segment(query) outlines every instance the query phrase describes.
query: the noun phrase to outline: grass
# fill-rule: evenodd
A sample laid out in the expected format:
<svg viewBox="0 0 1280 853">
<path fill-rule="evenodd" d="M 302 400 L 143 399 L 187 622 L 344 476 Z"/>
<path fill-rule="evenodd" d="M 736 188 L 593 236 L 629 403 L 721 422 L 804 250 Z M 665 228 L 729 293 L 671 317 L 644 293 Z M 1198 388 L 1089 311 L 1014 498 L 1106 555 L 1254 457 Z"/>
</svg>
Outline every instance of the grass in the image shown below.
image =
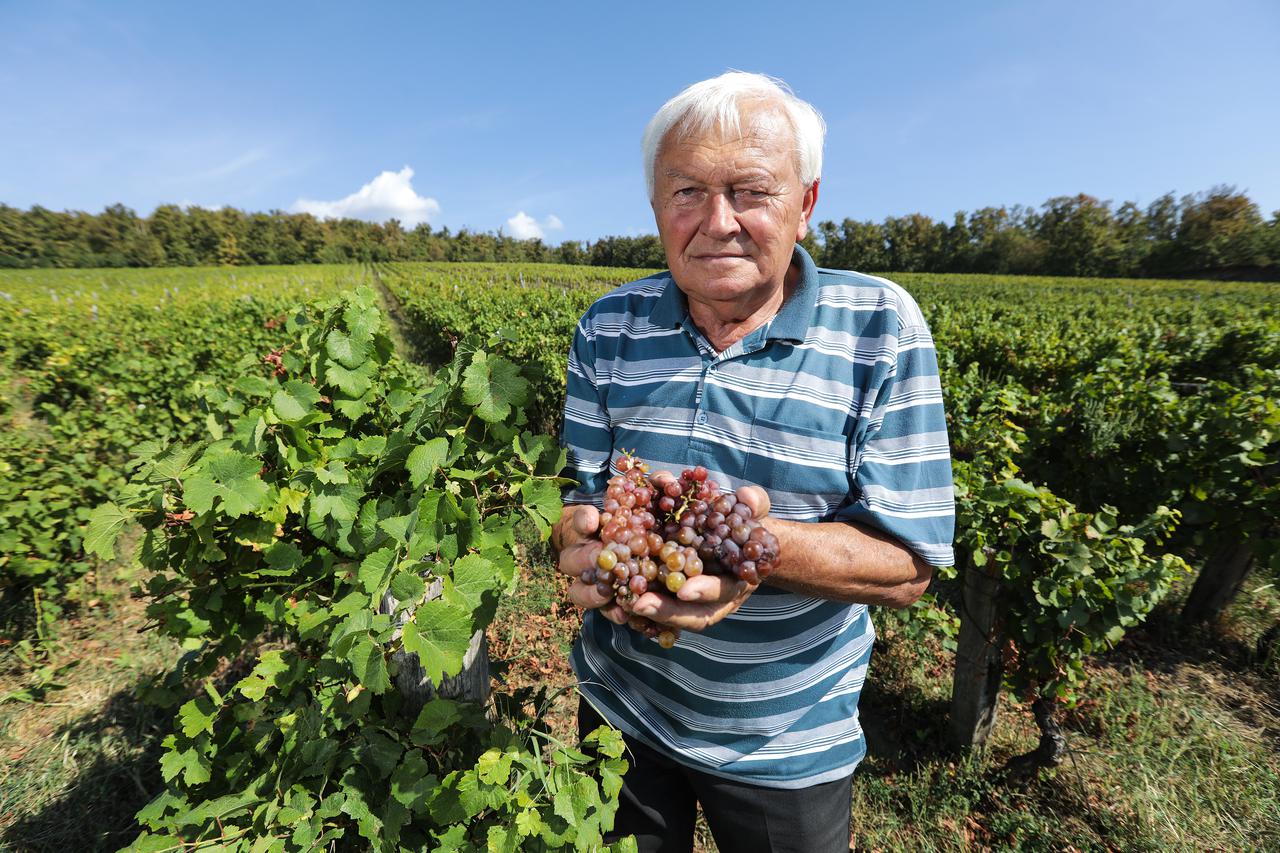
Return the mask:
<svg viewBox="0 0 1280 853">
<path fill-rule="evenodd" d="M 1165 605 L 1109 655 L 1090 664 L 1088 698 L 1063 717 L 1071 753 L 1060 767 L 1028 779 L 1006 774 L 1006 761 L 1035 747 L 1037 732 L 1028 707 L 1004 697 L 994 738 L 984 755 L 958 756 L 945 747 L 952 658 L 937 642 L 911 643 L 884 620 L 860 710 L 870 749 L 855 778 L 852 831 L 859 851 L 1106 851 L 1280 849 L 1280 690 L 1274 670 L 1257 658 L 1253 645 L 1280 614 L 1280 600 L 1269 576 L 1254 576 L 1219 627 L 1189 631 L 1177 623 L 1177 600 Z M 143 604 L 129 595 L 130 572 L 115 565 L 99 582 L 100 602 L 65 627 L 50 653 L 49 666 L 69 667 L 41 702 L 5 701 L 0 711 L 0 849 L 15 851 L 110 850 L 128 843 L 135 833 L 132 816 L 160 787 L 157 746 L 169 720 L 134 697 L 134 687 L 143 677 L 169 668 L 179 650 L 154 633 L 139 633 Z M 547 686 L 553 692 L 546 719 L 558 737 L 573 738 L 576 701 L 567 655 L 579 623 L 545 545 L 522 529 L 522 582 L 502 606 L 488 634 L 496 670 L 508 687 Z M 0 678 L 0 696 L 19 692 L 31 679 L 10 651 Z M 703 825 L 695 848 L 702 853 L 717 849 Z"/>
<path fill-rule="evenodd" d="M 139 701 L 133 689 L 143 677 L 169 669 L 179 652 L 176 645 L 152 632 L 138 633 L 144 621 L 142 602 L 130 597 L 131 572 L 117 564 L 104 568 L 96 606 L 83 609 L 75 619 L 60 627 L 58 637 L 42 651 L 48 667 L 63 671 L 56 685 L 46 685 L 43 702 L 18 699 L 33 686 L 31 673 L 11 648 L 0 663 L 0 724 L 0 849 L 18 851 L 116 850 L 136 836 L 133 816 L 161 787 L 158 763 L 160 737 L 169 723 L 166 714 Z"/>
<path fill-rule="evenodd" d="M 1004 697 L 994 738 L 984 755 L 960 757 L 946 750 L 945 714 L 951 662 L 939 646 L 911 647 L 885 626 L 860 707 L 870 751 L 856 778 L 853 831 L 859 850 L 1219 850 L 1280 849 L 1280 697 L 1275 680 L 1237 637 L 1257 629 L 1228 615 L 1216 629 L 1187 630 L 1177 623 L 1178 601 L 1171 601 L 1111 654 L 1091 663 L 1085 701 L 1064 715 L 1070 752 L 1062 766 L 1029 779 L 1016 779 L 1004 772 L 1008 760 L 1034 748 L 1038 734 L 1028 706 Z"/>
</svg>

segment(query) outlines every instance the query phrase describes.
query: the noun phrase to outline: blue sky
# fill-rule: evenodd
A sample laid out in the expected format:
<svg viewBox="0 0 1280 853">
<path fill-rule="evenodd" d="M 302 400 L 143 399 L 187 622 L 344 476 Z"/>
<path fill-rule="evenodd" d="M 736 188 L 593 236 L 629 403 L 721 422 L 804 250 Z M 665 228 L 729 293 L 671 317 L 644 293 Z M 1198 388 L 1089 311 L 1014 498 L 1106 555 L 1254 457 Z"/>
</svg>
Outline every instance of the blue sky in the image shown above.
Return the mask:
<svg viewBox="0 0 1280 853">
<path fill-rule="evenodd" d="M 1120 203 L 1234 183 L 1269 213 L 1280 207 L 1280 2 L 1201 1 L 804 3 L 802 17 L 783 15 L 781 3 L 647 3 L 616 10 L 604 3 L 132 3 L 0 2 L 0 203 L 96 211 L 118 200 L 146 214 L 161 202 L 288 210 L 396 212 L 440 226 L 541 233 L 551 242 L 653 231 L 638 155 L 640 131 L 657 106 L 684 86 L 732 67 L 778 75 L 823 112 L 830 128 L 817 218 L 875 218 L 918 211 L 948 219 L 955 210 L 1018 203 L 1037 206 L 1051 196 L 1084 192 Z"/>
</svg>

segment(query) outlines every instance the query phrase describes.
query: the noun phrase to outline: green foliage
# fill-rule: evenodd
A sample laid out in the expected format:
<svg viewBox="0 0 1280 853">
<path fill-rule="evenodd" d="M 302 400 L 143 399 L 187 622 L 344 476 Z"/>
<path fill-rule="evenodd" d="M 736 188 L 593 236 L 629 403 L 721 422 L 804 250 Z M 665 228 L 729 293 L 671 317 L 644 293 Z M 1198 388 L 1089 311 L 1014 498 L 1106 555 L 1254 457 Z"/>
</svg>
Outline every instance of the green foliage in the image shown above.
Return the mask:
<svg viewBox="0 0 1280 853">
<path fill-rule="evenodd" d="M 1086 656 L 1115 646 L 1127 629 L 1141 622 L 1188 568 L 1177 555 L 1150 553 L 1149 548 L 1163 544 L 1177 524 L 1179 513 L 1162 506 L 1136 525 L 1119 525 L 1114 508 L 1104 506 L 1096 512 L 1082 512 L 1047 488 L 1034 486 L 1019 478 L 1020 469 L 1014 461 L 1025 433 L 1011 418 L 1018 417 L 1020 397 L 1014 388 L 993 388 L 958 436 L 975 452 L 972 458 L 958 460 L 954 467 L 958 517 L 957 546 L 965 571 L 983 571 L 998 579 L 999 630 L 1014 646 L 1006 656 L 1005 681 L 1017 692 L 1075 703 L 1083 677 L 1083 661 Z"/>
<path fill-rule="evenodd" d="M 377 275 L 398 301 L 409 340 L 424 360 L 439 364 L 452 358 L 452 342 L 469 336 L 500 337 L 507 355 L 521 364 L 531 384 L 527 408 L 530 422 L 544 432 L 555 432 L 563 405 L 568 346 L 574 326 L 592 302 L 610 288 L 645 275 L 641 270 L 549 266 L 401 264 L 378 268 Z"/>
<path fill-rule="evenodd" d="M 524 381 L 513 364 L 467 342 L 424 388 L 395 358 L 372 291 L 362 290 L 290 314 L 284 376 L 251 355 L 237 365 L 240 378 L 229 389 L 207 388 L 210 437 L 191 446 L 145 443 L 136 449 L 137 471 L 115 501 L 94 512 L 87 538 L 96 552 L 110 553 L 127 514 L 145 530 L 137 556 L 150 570 L 148 616 L 191 651 L 153 697 L 181 706 L 160 764 L 168 788 L 138 815 L 147 830 L 134 849 L 158 849 L 181 840 L 212 848 L 301 850 L 357 837 L 374 849 L 525 850 L 598 847 L 611 822 L 623 764 L 618 733 L 602 730 L 589 739 L 596 759 L 549 740 L 538 720 L 511 713 L 492 723 L 480 708 L 437 697 L 410 720 L 393 685 L 404 653 L 416 655 L 433 682 L 458 673 L 474 632 L 484 631 L 515 575 L 513 528 L 523 512 L 545 518 L 564 458 L 556 443 L 523 430 Z M 252 663 L 240 676 L 218 677 L 232 659 Z"/>
<path fill-rule="evenodd" d="M 360 272 L 350 269 L 313 269 L 306 278 L 292 272 L 257 270 L 245 281 L 223 271 L 108 272 L 92 271 L 7 272 L 0 304 L 0 593 L 4 603 L 0 635 L 54 637 L 71 606 L 92 593 L 84 580 L 93 565 L 83 536 L 90 508 L 111 497 L 124 483 L 123 469 L 130 448 L 142 439 L 191 439 L 204 430 L 195 380 L 205 374 L 220 382 L 233 378 L 236 363 L 248 352 L 264 353 L 285 339 L 274 320 L 308 291 L 323 292 Z"/>
</svg>

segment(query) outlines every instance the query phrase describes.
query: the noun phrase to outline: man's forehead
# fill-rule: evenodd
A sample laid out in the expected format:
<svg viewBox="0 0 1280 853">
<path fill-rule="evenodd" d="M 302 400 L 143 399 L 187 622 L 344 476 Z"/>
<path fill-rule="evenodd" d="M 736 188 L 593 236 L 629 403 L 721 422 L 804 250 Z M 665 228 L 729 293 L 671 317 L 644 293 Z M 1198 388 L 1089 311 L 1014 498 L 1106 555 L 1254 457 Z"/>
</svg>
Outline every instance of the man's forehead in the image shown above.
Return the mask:
<svg viewBox="0 0 1280 853">
<path fill-rule="evenodd" d="M 745 181 L 754 178 L 782 178 L 796 169 L 794 146 L 789 134 L 772 132 L 740 134 L 709 132 L 669 138 L 659 150 L 655 171 L 658 177 L 673 180 L 689 179 L 703 181 L 713 177 L 717 180 Z"/>
</svg>

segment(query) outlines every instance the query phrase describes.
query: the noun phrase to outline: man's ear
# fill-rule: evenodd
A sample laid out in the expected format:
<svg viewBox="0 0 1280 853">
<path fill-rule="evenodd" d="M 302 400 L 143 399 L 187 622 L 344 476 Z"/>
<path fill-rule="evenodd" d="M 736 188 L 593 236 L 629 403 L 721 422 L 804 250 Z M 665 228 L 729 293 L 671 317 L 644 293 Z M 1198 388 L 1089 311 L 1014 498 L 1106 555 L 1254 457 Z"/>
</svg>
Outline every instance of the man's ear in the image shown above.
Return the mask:
<svg viewBox="0 0 1280 853">
<path fill-rule="evenodd" d="M 815 179 L 811 185 L 806 189 L 803 197 L 801 215 L 795 241 L 800 242 L 806 235 L 808 231 L 808 226 L 814 211 L 819 192 L 820 179 Z"/>
</svg>

